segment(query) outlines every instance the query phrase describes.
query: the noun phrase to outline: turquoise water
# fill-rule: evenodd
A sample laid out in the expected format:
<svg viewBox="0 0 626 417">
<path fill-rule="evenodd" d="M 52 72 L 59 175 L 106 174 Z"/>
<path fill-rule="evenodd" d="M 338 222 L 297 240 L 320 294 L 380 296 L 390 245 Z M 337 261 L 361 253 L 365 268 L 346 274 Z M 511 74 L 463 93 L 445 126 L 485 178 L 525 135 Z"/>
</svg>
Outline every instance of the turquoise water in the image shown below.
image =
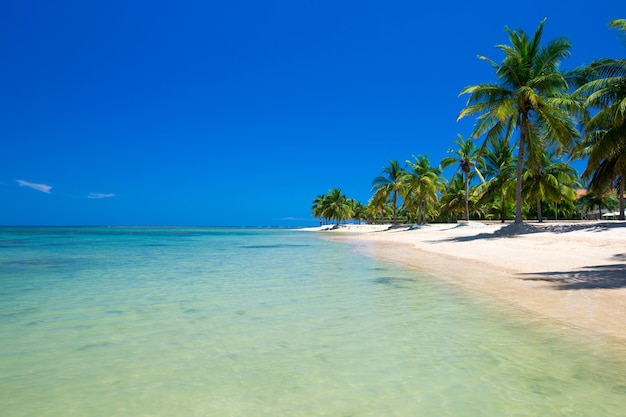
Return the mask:
<svg viewBox="0 0 626 417">
<path fill-rule="evenodd" d="M 5 416 L 497 416 L 623 416 L 626 409 L 626 362 L 619 352 L 566 333 L 555 332 L 473 300 L 444 283 L 360 255 L 350 245 L 325 241 L 312 234 L 288 230 L 189 228 L 0 228 L 0 415 Z"/>
</svg>

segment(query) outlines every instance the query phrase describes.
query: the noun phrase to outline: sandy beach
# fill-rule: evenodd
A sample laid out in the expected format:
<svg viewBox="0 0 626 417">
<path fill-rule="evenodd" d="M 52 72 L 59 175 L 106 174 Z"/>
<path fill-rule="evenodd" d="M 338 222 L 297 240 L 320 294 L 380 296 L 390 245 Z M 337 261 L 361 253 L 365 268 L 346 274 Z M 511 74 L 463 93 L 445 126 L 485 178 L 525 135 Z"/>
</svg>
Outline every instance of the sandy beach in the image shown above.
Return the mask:
<svg viewBox="0 0 626 417">
<path fill-rule="evenodd" d="M 327 237 L 351 242 L 360 251 L 387 261 L 399 262 L 437 278 L 448 280 L 464 289 L 505 303 L 512 308 L 523 309 L 540 319 L 546 319 L 592 336 L 599 335 L 626 345 L 626 223 L 617 221 L 594 222 L 586 221 L 571 223 L 526 223 L 522 225 L 474 222 L 455 224 L 436 224 L 421 226 L 414 229 L 367 225 L 348 225 L 332 230 L 323 227 L 308 230 L 322 230 Z"/>
</svg>

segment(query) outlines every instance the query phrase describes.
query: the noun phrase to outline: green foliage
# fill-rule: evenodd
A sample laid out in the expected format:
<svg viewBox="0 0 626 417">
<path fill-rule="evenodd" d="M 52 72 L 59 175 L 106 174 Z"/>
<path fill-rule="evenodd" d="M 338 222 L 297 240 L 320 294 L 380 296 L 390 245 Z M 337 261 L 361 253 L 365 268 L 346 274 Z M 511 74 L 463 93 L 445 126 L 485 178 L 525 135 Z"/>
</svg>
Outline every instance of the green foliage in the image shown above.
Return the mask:
<svg viewBox="0 0 626 417">
<path fill-rule="evenodd" d="M 480 149 L 476 147 L 473 139 L 471 138 L 464 139 L 461 134 L 457 134 L 459 138 L 453 142 L 458 146 L 458 150 L 449 149 L 447 153 L 454 153 L 455 157 L 450 157 L 444 158 L 441 162 L 441 166 L 444 168 L 454 164 L 458 163 L 460 169 L 463 174 L 464 180 L 464 202 L 465 220 L 469 220 L 469 186 L 471 173 L 474 172 L 479 176 L 482 182 L 485 180 L 475 164 L 481 163 Z"/>
<path fill-rule="evenodd" d="M 589 192 L 578 200 L 578 205 L 582 213 L 588 214 L 596 210 L 600 212 L 604 209 L 611 211 L 614 211 L 618 208 L 619 204 L 617 197 L 611 193 L 599 193 Z"/>
<path fill-rule="evenodd" d="M 444 190 L 445 184 L 445 180 L 441 175 L 442 171 L 441 167 L 435 167 L 431 166 L 427 155 L 422 155 L 418 156 L 414 156 L 414 161 L 407 161 L 407 169 L 404 176 L 403 181 L 405 185 L 403 197 L 408 213 L 419 223 L 425 223 L 430 219 L 437 217 L 438 213 L 436 205 L 439 193 Z"/>
<path fill-rule="evenodd" d="M 588 157 L 587 167 L 583 173 L 583 177 L 590 180 L 590 187 L 597 194 L 603 193 L 617 177 L 621 177 L 620 206 L 620 218 L 624 220 L 624 213 L 623 180 L 626 176 L 626 60 L 602 58 L 595 61 L 585 70 L 587 82 L 578 89 L 577 93 L 586 96 L 585 106 L 596 113 L 590 119 L 585 120 L 584 133 L 584 139 L 578 149 L 578 153 Z M 626 19 L 617 19 L 610 22 L 610 26 L 620 30 L 622 36 L 626 36 Z"/>
<path fill-rule="evenodd" d="M 579 188 L 581 184 L 578 179 L 578 174 L 575 169 L 568 164 L 562 161 L 556 160 L 552 154 L 544 153 L 539 164 L 533 166 L 524 173 L 524 194 L 528 201 L 536 201 L 537 218 L 540 222 L 543 221 L 542 210 L 542 201 L 565 204 L 576 200 L 575 188 Z"/>
<path fill-rule="evenodd" d="M 356 202 L 346 197 L 339 188 L 329 190 L 325 195 L 320 195 L 313 201 L 312 212 L 315 217 L 328 220 L 334 220 L 337 225 L 342 221 L 350 219 L 355 215 L 357 204 Z"/>
<path fill-rule="evenodd" d="M 515 164 L 516 159 L 507 139 L 498 139 L 490 142 L 488 147 L 484 150 L 482 162 L 486 181 L 482 184 L 478 186 L 477 192 L 480 196 L 479 200 L 477 204 L 482 207 L 484 206 L 487 213 L 492 213 L 497 212 L 501 221 L 504 222 L 509 216 L 509 209 L 512 203 L 515 208 L 514 192 L 515 194 L 515 175 L 516 171 Z"/>
<path fill-rule="evenodd" d="M 314 199 L 312 211 L 316 217 L 338 223 L 346 220 L 389 221 L 398 222 L 398 216 L 421 224 L 433 219 L 499 218 L 503 222 L 514 215 L 515 222 L 521 222 L 524 216 L 536 216 L 541 222 L 544 211 L 555 218 L 582 216 L 593 208 L 614 208 L 617 194 L 623 219 L 626 173 L 626 60 L 603 58 L 597 60 L 587 67 L 564 72 L 559 69 L 560 64 L 570 56 L 570 43 L 563 37 L 543 44 L 544 19 L 533 34 L 507 28 L 508 44 L 495 46 L 505 55 L 501 62 L 478 56 L 494 68 L 497 81 L 465 87 L 460 93 L 469 97 L 457 118 L 476 117 L 471 138 L 459 137 L 452 142 L 457 146 L 436 166 L 432 166 L 426 155 L 416 156 L 402 167 L 397 160 L 389 160 L 381 174 L 372 181 L 371 190 L 373 194 L 367 205 L 363 205 L 343 195 L 338 188 Z M 588 163 L 582 177 L 588 184 L 591 192 L 578 203 L 575 199 L 575 189 L 581 186 L 578 174 L 569 163 L 574 158 L 587 158 Z M 626 38 L 626 19 L 615 19 L 608 24 Z M 454 165 L 458 165 L 448 185 L 442 175 L 442 169 Z M 471 189 L 472 176 L 477 176 L 481 181 Z M 475 146 L 477 138 L 482 138 L 482 146 Z M 582 129 L 582 140 L 576 126 Z"/>
<path fill-rule="evenodd" d="M 373 181 L 371 191 L 373 191 L 377 197 L 375 201 L 379 205 L 383 204 L 390 198 L 392 202 L 393 212 L 393 223 L 397 224 L 397 213 L 398 197 L 402 195 L 405 185 L 403 181 L 405 170 L 399 166 L 399 162 L 390 160 L 388 166 L 383 168 L 383 175 L 376 177 Z"/>
<path fill-rule="evenodd" d="M 561 61 L 570 56 L 570 44 L 565 38 L 558 38 L 541 47 L 544 21 L 540 23 L 533 37 L 528 37 L 522 29 L 514 31 L 506 28 L 509 38 L 510 45 L 496 45 L 506 55 L 501 64 L 482 56 L 478 57 L 492 65 L 496 69 L 497 82 L 493 84 L 480 84 L 464 88 L 460 93 L 469 95 L 466 107 L 460 112 L 458 119 L 470 116 L 477 116 L 473 137 L 479 137 L 484 135 L 487 142 L 510 138 L 513 132 L 518 131 L 516 183 L 516 222 L 522 222 L 522 190 L 524 155 L 527 147 L 536 147 L 535 141 L 544 138 L 552 142 L 557 142 L 566 149 L 570 149 L 578 135 L 574 125 L 572 114 L 567 110 L 579 106 L 575 96 L 566 95 L 569 87 L 566 77 L 558 68 Z"/>
<path fill-rule="evenodd" d="M 441 212 L 450 220 L 456 220 L 462 218 L 469 218 L 465 215 L 466 211 L 466 202 L 468 199 L 466 195 L 464 175 L 456 173 L 449 182 L 440 200 Z"/>
</svg>

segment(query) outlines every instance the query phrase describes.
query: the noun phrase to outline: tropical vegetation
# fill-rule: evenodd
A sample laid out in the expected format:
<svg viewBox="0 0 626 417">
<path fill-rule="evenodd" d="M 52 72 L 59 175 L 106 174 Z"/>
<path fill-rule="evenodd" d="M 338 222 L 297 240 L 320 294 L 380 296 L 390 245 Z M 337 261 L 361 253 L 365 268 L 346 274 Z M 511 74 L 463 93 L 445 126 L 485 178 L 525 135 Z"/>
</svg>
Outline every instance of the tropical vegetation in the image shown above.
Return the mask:
<svg viewBox="0 0 626 417">
<path fill-rule="evenodd" d="M 446 167 L 458 162 L 459 168 L 463 174 L 465 195 L 465 220 L 469 221 L 469 189 L 470 175 L 474 172 L 484 181 L 482 174 L 475 164 L 480 161 L 480 155 L 479 150 L 475 145 L 474 141 L 470 138 L 464 139 L 460 133 L 458 139 L 453 142 L 458 146 L 458 150 L 449 149 L 447 153 L 454 153 L 456 156 L 444 158 L 441 162 L 442 167 Z"/>
<path fill-rule="evenodd" d="M 584 132 L 585 138 L 581 147 L 583 155 L 588 157 L 587 167 L 583 173 L 583 178 L 590 179 L 590 187 L 594 193 L 601 194 L 617 185 L 619 189 L 618 197 L 620 202 L 620 219 L 624 221 L 624 181 L 626 177 L 626 59 L 614 59 L 602 58 L 593 63 L 586 69 L 589 80 L 578 91 L 587 97 L 585 105 L 597 112 L 585 124 Z M 609 23 L 610 27 L 620 30 L 622 36 L 626 38 L 626 19 L 615 19 Z"/>
<path fill-rule="evenodd" d="M 474 126 L 468 137 L 459 134 L 448 156 L 433 165 L 427 155 L 417 155 L 403 164 L 392 159 L 371 182 L 371 198 L 365 205 L 345 196 L 337 187 L 313 200 L 312 214 L 326 224 L 356 221 L 422 224 L 431 221 L 451 221 L 481 219 L 514 220 L 518 225 L 526 219 L 565 218 L 584 218 L 587 214 L 619 209 L 619 219 L 624 219 L 624 191 L 626 179 L 626 59 L 600 58 L 585 67 L 564 71 L 560 66 L 570 55 L 571 44 L 563 37 L 543 42 L 545 18 L 532 35 L 505 27 L 509 43 L 495 47 L 505 54 L 500 62 L 481 56 L 494 70 L 495 81 L 467 86 L 460 91 L 460 96 L 467 96 L 467 102 L 456 119 L 474 118 Z M 609 21 L 610 27 L 626 38 L 626 18 Z M 587 166 L 580 176 L 572 165 L 573 161 L 586 159 Z M 443 176 L 444 169 L 457 167 L 449 178 Z"/>
</svg>

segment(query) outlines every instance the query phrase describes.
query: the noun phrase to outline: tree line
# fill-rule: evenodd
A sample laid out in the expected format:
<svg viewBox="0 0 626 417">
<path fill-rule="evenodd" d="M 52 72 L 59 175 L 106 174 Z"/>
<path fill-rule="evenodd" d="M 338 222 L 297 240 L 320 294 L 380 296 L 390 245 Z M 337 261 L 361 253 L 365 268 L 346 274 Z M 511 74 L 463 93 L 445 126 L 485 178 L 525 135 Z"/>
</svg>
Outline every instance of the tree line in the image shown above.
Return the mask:
<svg viewBox="0 0 626 417">
<path fill-rule="evenodd" d="M 505 29 L 509 37 L 509 44 L 495 46 L 505 54 L 500 63 L 483 56 L 478 57 L 495 68 L 496 82 L 467 86 L 459 93 L 469 98 L 457 118 L 475 117 L 474 129 L 469 137 L 458 136 L 454 143 L 456 147 L 436 165 L 432 165 L 427 155 L 419 155 L 401 165 L 398 160 L 390 160 L 380 175 L 372 180 L 372 196 L 366 205 L 346 197 L 338 187 L 320 195 L 313 201 L 312 212 L 315 217 L 338 224 L 342 221 L 393 222 L 425 223 L 429 221 L 448 221 L 462 219 L 514 219 L 515 223 L 522 223 L 524 219 L 533 218 L 543 221 L 545 215 L 558 219 L 578 218 L 593 210 L 619 210 L 619 219 L 624 220 L 624 183 L 626 174 L 626 59 L 599 58 L 589 65 L 566 71 L 559 70 L 561 62 L 570 56 L 571 44 L 563 37 L 541 44 L 545 18 L 531 37 L 522 30 Z M 626 18 L 609 21 L 609 27 L 618 30 L 620 36 L 626 38 Z M 580 176 L 571 162 L 585 158 L 588 164 Z M 449 180 L 443 177 L 443 169 L 456 165 L 456 171 Z M 579 189 L 584 189 L 585 195 L 576 195 Z"/>
</svg>

